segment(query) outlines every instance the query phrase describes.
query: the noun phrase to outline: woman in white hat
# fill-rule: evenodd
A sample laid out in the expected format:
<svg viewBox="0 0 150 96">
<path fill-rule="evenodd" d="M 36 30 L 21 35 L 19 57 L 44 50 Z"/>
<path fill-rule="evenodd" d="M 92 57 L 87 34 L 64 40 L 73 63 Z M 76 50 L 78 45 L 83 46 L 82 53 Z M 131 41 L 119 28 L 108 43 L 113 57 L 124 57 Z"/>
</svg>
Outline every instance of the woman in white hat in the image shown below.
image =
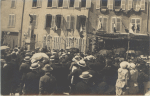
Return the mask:
<svg viewBox="0 0 150 96">
<path fill-rule="evenodd" d="M 129 75 L 127 68 L 128 64 L 128 62 L 124 61 L 120 63 L 120 68 L 118 70 L 118 78 L 116 82 L 116 95 L 127 95 L 128 93 L 128 89 L 129 89 L 128 85 Z"/>
<path fill-rule="evenodd" d="M 138 80 L 138 70 L 136 69 L 136 65 L 134 63 L 130 63 L 129 71 L 130 73 L 129 88 L 130 88 L 129 93 L 130 95 L 137 94 L 139 90 L 138 87 L 137 78 Z"/>
</svg>

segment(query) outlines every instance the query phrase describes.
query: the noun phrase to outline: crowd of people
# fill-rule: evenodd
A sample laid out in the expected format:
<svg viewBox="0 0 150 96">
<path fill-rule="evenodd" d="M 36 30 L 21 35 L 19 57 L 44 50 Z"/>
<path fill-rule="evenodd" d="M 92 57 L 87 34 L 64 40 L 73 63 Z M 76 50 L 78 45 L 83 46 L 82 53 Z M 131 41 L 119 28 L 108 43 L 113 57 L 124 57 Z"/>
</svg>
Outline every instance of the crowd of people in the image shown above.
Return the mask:
<svg viewBox="0 0 150 96">
<path fill-rule="evenodd" d="M 101 54 L 94 53 L 96 54 L 85 54 L 80 52 L 79 49 L 69 50 L 71 49 L 62 50 L 64 49 L 58 50 L 48 50 L 47 47 L 43 48 L 37 48 L 33 51 L 27 50 L 27 48 L 21 47 L 16 47 L 12 50 L 2 50 L 1 53 L 1 91 L 2 95 L 6 95 L 13 94 L 17 93 L 27 95 L 34 95 L 41 94 L 39 95 L 62 94 L 85 94 L 83 95 L 92 94 L 98 94 L 103 95 L 105 94 L 110 95 L 115 95 L 140 94 L 144 94 L 144 86 L 143 82 L 147 82 L 149 79 L 149 68 L 148 66 L 141 56 L 137 56 L 133 54 L 128 54 L 128 58 L 126 60 L 126 56 L 118 54 L 109 54 L 105 55 Z M 46 54 L 49 58 L 45 58 L 40 56 L 35 59 L 31 58 L 38 53 Z"/>
</svg>

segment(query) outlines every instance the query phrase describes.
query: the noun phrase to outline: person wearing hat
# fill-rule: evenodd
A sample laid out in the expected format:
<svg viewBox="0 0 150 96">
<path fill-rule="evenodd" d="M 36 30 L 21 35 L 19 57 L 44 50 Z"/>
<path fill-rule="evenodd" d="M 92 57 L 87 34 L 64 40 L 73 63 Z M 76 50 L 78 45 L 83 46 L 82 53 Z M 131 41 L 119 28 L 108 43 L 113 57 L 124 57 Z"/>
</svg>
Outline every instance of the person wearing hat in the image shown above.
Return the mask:
<svg viewBox="0 0 150 96">
<path fill-rule="evenodd" d="M 79 75 L 79 78 L 82 80 L 78 82 L 75 86 L 75 93 L 73 94 L 81 94 L 79 95 L 86 94 L 87 95 L 91 93 L 92 81 L 91 83 L 89 79 L 92 78 L 92 75 L 88 73 L 90 72 L 86 71 L 84 73 L 83 71 L 81 75 Z"/>
<path fill-rule="evenodd" d="M 52 74 L 56 79 L 57 86 L 56 91 L 57 93 L 61 94 L 68 89 L 69 85 L 68 87 L 68 82 L 67 77 L 68 73 L 65 67 L 65 65 L 64 67 L 60 61 L 59 62 L 59 58 L 60 57 L 56 56 L 54 57 L 54 61 L 51 65 L 53 69 L 51 73 L 52 73 Z"/>
<path fill-rule="evenodd" d="M 54 69 L 48 64 L 46 64 L 43 69 L 45 71 L 45 75 L 40 78 L 39 85 L 39 94 L 42 95 L 49 95 L 53 93 L 54 93 L 54 92 L 56 89 L 56 79 L 53 75 L 52 77 L 51 71 Z"/>
<path fill-rule="evenodd" d="M 27 73 L 27 74 L 23 76 L 22 81 L 20 93 L 22 92 L 22 88 L 24 84 L 23 93 L 25 95 L 35 95 L 39 94 L 39 82 L 41 74 L 40 76 L 39 71 L 40 65 L 38 63 L 34 63 L 32 64 L 31 64 L 30 68 L 32 71 Z"/>
<path fill-rule="evenodd" d="M 128 95 L 128 91 L 129 87 L 128 84 L 129 76 L 127 68 L 128 64 L 128 62 L 124 61 L 120 63 L 120 68 L 118 70 L 118 78 L 116 82 L 116 95 Z"/>
<path fill-rule="evenodd" d="M 30 58 L 31 57 L 27 56 L 24 58 L 24 62 L 20 65 L 19 72 L 23 75 L 24 75 L 32 70 L 30 70 L 31 61 L 30 63 Z"/>
<path fill-rule="evenodd" d="M 11 90 L 11 86 L 9 85 L 13 85 L 10 83 L 12 82 L 13 74 L 13 66 L 11 62 L 11 55 L 7 55 L 4 61 L 4 59 L 2 60 L 1 58 L 1 94 L 4 95 L 10 95 Z"/>
<path fill-rule="evenodd" d="M 130 74 L 129 85 L 129 89 L 130 87 L 129 93 L 130 95 L 134 95 L 137 94 L 139 89 L 138 90 L 138 85 L 137 81 L 138 77 L 138 70 L 136 69 L 136 65 L 133 63 L 131 63 L 129 69 Z"/>
</svg>

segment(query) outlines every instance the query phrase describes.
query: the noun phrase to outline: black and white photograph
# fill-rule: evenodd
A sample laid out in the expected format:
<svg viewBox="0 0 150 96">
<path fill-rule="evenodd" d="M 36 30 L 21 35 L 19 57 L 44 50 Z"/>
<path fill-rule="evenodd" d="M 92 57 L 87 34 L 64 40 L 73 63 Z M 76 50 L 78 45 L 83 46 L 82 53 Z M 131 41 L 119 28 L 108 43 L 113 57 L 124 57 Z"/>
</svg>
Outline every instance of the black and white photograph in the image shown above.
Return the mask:
<svg viewBox="0 0 150 96">
<path fill-rule="evenodd" d="M 0 46 L 0 65 L 1 63 L 0 72 L 0 95 L 8 95 L 12 96 L 27 95 L 112 95 L 116 96 L 125 95 L 137 95 L 150 96 L 150 40 L 150 0 L 0 0 L 0 24 L 1 37 Z"/>
</svg>

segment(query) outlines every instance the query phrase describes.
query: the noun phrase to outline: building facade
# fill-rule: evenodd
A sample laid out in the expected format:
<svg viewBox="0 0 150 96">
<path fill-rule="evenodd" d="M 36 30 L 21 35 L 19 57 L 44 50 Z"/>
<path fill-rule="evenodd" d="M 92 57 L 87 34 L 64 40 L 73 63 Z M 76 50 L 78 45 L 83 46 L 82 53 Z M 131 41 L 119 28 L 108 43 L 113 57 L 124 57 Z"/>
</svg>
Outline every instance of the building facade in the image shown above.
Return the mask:
<svg viewBox="0 0 150 96">
<path fill-rule="evenodd" d="M 23 5 L 23 1 L 21 0 L 1 0 L 1 44 L 3 44 L 7 45 L 11 48 L 14 48 L 17 44 L 17 46 L 21 46 L 19 45 L 20 41 L 20 38 L 19 38 L 21 31 L 22 13 Z"/>
<path fill-rule="evenodd" d="M 88 36 L 89 38 L 88 49 L 94 51 L 95 45 L 99 45 L 100 44 L 100 46 L 103 45 L 102 49 L 103 47 L 104 49 L 104 45 L 108 45 L 108 46 L 115 43 L 119 43 L 116 45 L 124 45 L 126 46 L 121 46 L 119 47 L 123 47 L 127 46 L 126 42 L 122 42 L 125 40 L 117 39 L 119 40 L 114 40 L 113 36 L 114 37 L 117 35 L 127 35 L 128 33 L 132 33 L 137 36 L 148 36 L 149 32 L 150 33 L 149 29 L 148 29 L 150 25 L 148 25 L 149 17 L 149 10 L 148 10 L 150 7 L 148 6 L 149 2 L 148 0 L 92 0 L 92 6 L 90 10 L 89 11 L 89 29 Z M 105 41 L 108 41 L 107 44 L 103 44 L 107 42 L 105 42 L 102 41 L 105 39 Z M 100 36 L 101 34 L 105 34 L 105 36 Z M 134 46 L 136 45 L 132 44 L 130 45 Z M 99 36 L 98 39 L 95 37 Z M 101 43 L 99 42 L 103 42 L 104 43 Z M 108 34 L 109 36 L 109 37 L 107 36 Z M 92 35 L 93 34 L 95 35 Z"/>
<path fill-rule="evenodd" d="M 25 2 L 25 8 L 23 21 L 22 41 L 23 45 L 25 43 L 29 45 L 30 45 L 31 48 L 29 49 L 33 49 L 36 47 L 44 47 L 46 44 L 48 48 L 53 49 L 65 49 L 68 47 L 73 47 L 78 48 L 82 51 L 80 52 L 85 52 L 86 48 L 86 41 L 88 26 L 87 28 L 88 22 L 89 9 L 91 8 L 91 0 L 29 0 Z M 30 16 L 33 16 L 34 25 L 34 29 L 31 33 L 31 21 L 32 23 Z"/>
</svg>

